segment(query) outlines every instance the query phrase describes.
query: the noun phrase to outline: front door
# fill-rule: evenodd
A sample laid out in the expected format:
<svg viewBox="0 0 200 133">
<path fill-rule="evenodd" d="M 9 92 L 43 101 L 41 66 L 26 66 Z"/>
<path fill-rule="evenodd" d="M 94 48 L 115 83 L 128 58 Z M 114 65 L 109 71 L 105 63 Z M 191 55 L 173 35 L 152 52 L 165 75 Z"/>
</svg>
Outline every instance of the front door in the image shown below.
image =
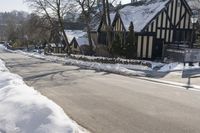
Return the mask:
<svg viewBox="0 0 200 133">
<path fill-rule="evenodd" d="M 153 51 L 152 56 L 153 54 L 153 59 L 161 59 L 162 57 L 163 52 L 163 48 L 164 40 L 162 39 L 155 39 L 153 46 Z"/>
</svg>

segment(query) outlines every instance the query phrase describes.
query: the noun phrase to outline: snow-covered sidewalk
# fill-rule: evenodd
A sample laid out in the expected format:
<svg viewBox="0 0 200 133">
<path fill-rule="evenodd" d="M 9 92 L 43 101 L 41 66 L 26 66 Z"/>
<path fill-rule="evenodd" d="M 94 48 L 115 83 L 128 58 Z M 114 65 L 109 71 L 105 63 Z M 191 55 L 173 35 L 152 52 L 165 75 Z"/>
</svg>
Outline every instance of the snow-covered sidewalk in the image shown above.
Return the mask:
<svg viewBox="0 0 200 133">
<path fill-rule="evenodd" d="M 26 85 L 23 80 L 20 76 L 12 73 L 7 69 L 3 61 L 0 59 L 0 133 L 81 133 L 88 132 L 81 127 L 70 119 L 58 105 L 44 96 L 43 96 L 33 88 Z"/>
</svg>

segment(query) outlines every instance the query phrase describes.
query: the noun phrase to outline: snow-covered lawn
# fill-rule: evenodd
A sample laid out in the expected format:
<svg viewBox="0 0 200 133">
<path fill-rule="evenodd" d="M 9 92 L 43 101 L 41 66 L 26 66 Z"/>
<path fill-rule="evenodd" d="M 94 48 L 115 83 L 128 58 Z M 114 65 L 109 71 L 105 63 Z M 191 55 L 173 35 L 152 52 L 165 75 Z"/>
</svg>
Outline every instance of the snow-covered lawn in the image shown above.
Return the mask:
<svg viewBox="0 0 200 133">
<path fill-rule="evenodd" d="M 175 62 L 173 63 L 166 64 L 157 71 L 161 72 L 165 72 L 180 71 L 192 69 L 196 69 L 199 68 L 200 70 L 200 67 L 198 63 L 194 63 L 193 65 L 195 66 L 189 66 L 187 63 L 184 67 L 184 64 L 182 63 Z"/>
<path fill-rule="evenodd" d="M 80 133 L 87 132 L 70 119 L 58 105 L 44 96 L 43 96 L 33 88 L 26 85 L 23 80 L 20 76 L 12 73 L 6 68 L 4 62 L 0 59 L 0 133 Z"/>
</svg>

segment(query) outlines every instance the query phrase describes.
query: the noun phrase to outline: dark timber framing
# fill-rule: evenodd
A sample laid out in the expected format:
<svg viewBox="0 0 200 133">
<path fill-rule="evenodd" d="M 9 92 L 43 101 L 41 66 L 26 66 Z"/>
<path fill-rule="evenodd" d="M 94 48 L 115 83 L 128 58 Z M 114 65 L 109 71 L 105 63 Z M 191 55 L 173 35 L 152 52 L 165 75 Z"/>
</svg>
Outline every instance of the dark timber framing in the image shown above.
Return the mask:
<svg viewBox="0 0 200 133">
<path fill-rule="evenodd" d="M 191 10 L 189 6 L 185 0 L 165 0 L 168 1 L 165 5 L 162 10 L 155 15 L 139 33 L 136 33 L 137 43 L 137 54 L 138 58 L 143 59 L 150 59 L 161 58 L 163 54 L 163 47 L 167 45 L 187 45 L 187 41 L 189 41 L 191 37 L 190 33 L 192 32 L 192 25 L 190 21 L 191 14 Z M 124 26 L 122 18 L 121 18 L 119 13 L 117 12 L 112 24 L 113 30 L 113 36 L 116 33 L 122 32 L 123 33 L 127 33 L 125 26 Z M 103 32 L 103 24 L 102 21 L 98 29 L 98 32 Z M 133 16 L 134 18 L 134 13 Z"/>
</svg>

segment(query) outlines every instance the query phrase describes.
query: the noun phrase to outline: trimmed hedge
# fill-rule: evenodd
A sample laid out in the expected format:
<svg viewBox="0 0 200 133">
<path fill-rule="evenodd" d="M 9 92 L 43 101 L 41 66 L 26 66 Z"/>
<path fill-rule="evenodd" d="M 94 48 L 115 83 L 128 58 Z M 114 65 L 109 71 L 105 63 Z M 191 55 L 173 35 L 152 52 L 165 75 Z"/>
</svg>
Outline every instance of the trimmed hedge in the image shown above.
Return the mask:
<svg viewBox="0 0 200 133">
<path fill-rule="evenodd" d="M 109 64 L 124 64 L 128 65 L 126 64 L 137 65 L 141 65 L 146 66 L 152 68 L 152 62 L 148 61 L 141 60 L 125 59 L 119 58 L 115 58 L 99 57 L 88 56 L 78 55 L 70 55 L 70 58 L 78 60 L 86 61 L 91 62 L 95 62 Z"/>
</svg>

